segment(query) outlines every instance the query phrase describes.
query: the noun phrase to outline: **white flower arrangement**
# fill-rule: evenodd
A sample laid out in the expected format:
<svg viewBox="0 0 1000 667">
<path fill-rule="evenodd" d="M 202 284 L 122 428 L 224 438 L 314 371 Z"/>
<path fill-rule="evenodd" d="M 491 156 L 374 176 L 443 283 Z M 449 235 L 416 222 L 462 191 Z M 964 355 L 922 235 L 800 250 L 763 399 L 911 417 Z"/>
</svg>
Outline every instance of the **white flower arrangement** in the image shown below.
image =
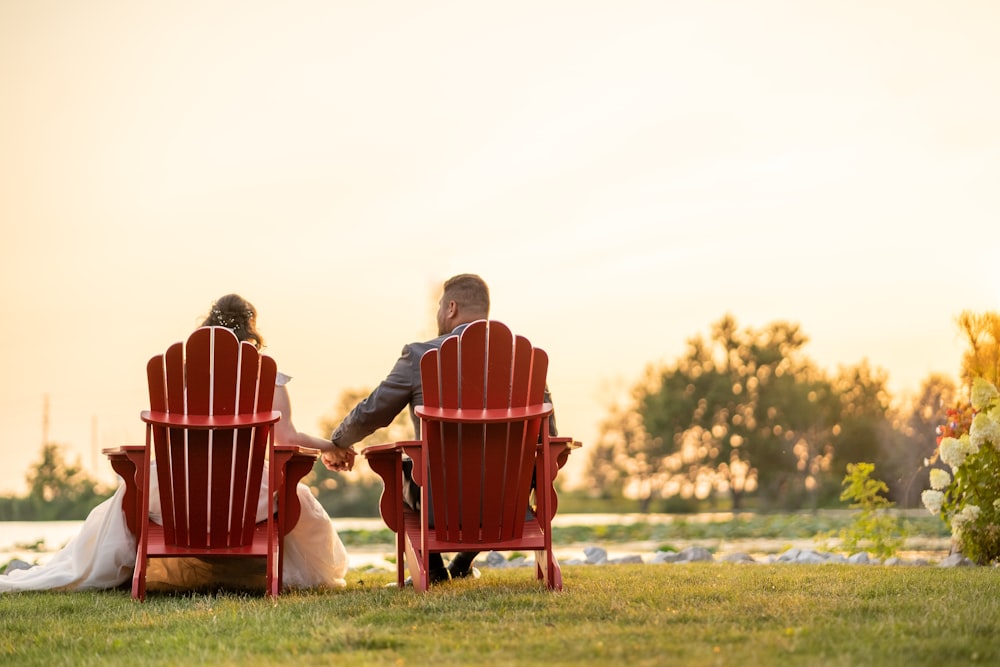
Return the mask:
<svg viewBox="0 0 1000 667">
<path fill-rule="evenodd" d="M 956 433 L 953 429 L 940 439 L 937 452 L 927 463 L 931 465 L 939 461 L 949 466 L 950 472 L 940 468 L 932 468 L 929 477 L 930 489 L 923 491 L 921 498 L 924 505 L 932 514 L 937 514 L 949 524 L 954 538 L 965 556 L 981 564 L 1000 561 L 1000 394 L 994 385 L 980 377 L 974 381 L 971 393 L 971 406 L 974 413 L 967 433 Z"/>
</svg>

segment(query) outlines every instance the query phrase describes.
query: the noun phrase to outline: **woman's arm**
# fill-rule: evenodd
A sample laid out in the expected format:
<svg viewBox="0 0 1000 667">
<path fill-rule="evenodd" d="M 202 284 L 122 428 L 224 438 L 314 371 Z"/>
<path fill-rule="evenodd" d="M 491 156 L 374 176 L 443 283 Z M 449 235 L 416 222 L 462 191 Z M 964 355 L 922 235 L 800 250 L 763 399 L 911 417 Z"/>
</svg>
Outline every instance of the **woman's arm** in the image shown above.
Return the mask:
<svg viewBox="0 0 1000 667">
<path fill-rule="evenodd" d="M 282 417 L 275 425 L 275 440 L 277 444 L 300 446 L 321 450 L 325 454 L 324 461 L 328 468 L 339 470 L 352 470 L 354 454 L 353 450 L 339 449 L 329 440 L 299 432 L 292 421 L 292 415 L 290 397 L 286 386 L 277 385 L 275 391 L 272 408 L 281 412 Z M 335 461 L 339 464 L 335 469 L 331 464 Z M 331 463 L 327 462 L 326 458 L 331 458 Z"/>
</svg>

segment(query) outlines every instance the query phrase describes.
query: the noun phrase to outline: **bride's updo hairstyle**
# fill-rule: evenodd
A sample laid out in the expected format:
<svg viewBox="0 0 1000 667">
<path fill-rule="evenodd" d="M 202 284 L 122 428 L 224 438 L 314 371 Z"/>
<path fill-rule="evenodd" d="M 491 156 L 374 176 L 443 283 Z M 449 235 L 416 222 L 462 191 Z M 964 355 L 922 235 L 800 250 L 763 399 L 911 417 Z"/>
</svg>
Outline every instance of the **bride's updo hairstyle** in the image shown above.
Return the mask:
<svg viewBox="0 0 1000 667">
<path fill-rule="evenodd" d="M 232 330 L 240 341 L 250 341 L 260 350 L 264 345 L 264 341 L 261 335 L 256 331 L 256 309 L 252 304 L 237 294 L 228 294 L 216 300 L 213 304 L 209 314 L 201 326 L 222 326 Z"/>
</svg>

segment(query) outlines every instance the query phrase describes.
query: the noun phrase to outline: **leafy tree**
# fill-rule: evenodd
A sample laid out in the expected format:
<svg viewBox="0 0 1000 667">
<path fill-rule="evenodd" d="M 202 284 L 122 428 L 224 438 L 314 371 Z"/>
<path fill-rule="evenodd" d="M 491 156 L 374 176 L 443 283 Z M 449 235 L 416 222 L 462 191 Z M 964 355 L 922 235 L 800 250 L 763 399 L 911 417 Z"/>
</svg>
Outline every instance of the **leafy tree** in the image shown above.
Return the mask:
<svg viewBox="0 0 1000 667">
<path fill-rule="evenodd" d="M 28 512 L 32 520 L 72 520 L 85 518 L 91 509 L 106 496 L 106 491 L 100 488 L 98 484 L 84 472 L 78 463 L 72 464 L 66 461 L 59 446 L 53 443 L 43 444 L 40 461 L 28 472 L 29 491 L 27 496 Z"/>
<path fill-rule="evenodd" d="M 819 478 L 829 474 L 833 433 L 839 417 L 839 399 L 832 386 L 801 351 L 808 339 L 795 324 L 775 322 L 762 329 L 739 329 L 734 318 L 728 315 L 712 326 L 709 339 L 697 336 L 689 340 L 687 353 L 673 365 L 650 373 L 644 388 L 639 390 L 638 411 L 649 437 L 630 455 L 640 455 L 666 469 L 679 458 L 683 466 L 680 473 L 702 498 L 712 493 L 730 495 L 734 510 L 742 507 L 744 496 L 757 490 L 767 503 L 799 503 L 804 494 L 819 487 Z"/>
<path fill-rule="evenodd" d="M 319 463 L 303 481 L 310 485 L 322 505 L 333 516 L 378 516 L 378 504 L 382 491 L 382 480 L 369 468 L 360 453 L 366 446 L 414 439 L 414 429 L 408 411 L 402 411 L 390 425 L 375 432 L 354 447 L 359 453 L 354 470 L 350 473 L 331 472 Z M 355 405 L 371 393 L 367 388 L 343 391 L 332 414 L 324 418 L 321 424 L 321 431 L 330 434 Z"/>
<path fill-rule="evenodd" d="M 887 414 L 890 403 L 885 373 L 864 363 L 842 369 L 830 380 L 802 351 L 808 340 L 797 325 L 778 321 L 760 329 L 740 328 L 729 314 L 711 326 L 709 335 L 690 338 L 686 351 L 674 364 L 648 368 L 644 378 L 635 386 L 631 406 L 616 406 L 602 426 L 599 442 L 591 449 L 588 470 L 596 488 L 608 493 L 619 487 L 640 500 L 640 509 L 647 512 L 655 498 L 668 497 L 711 499 L 728 496 L 734 509 L 741 509 L 747 496 L 755 493 L 764 507 L 796 508 L 834 501 L 840 489 L 834 472 L 864 454 L 866 459 L 885 449 L 892 432 Z"/>
<path fill-rule="evenodd" d="M 879 455 L 879 468 L 884 470 L 889 489 L 888 497 L 901 507 L 921 507 L 920 493 L 929 485 L 929 468 L 925 462 L 933 456 L 936 448 L 937 428 L 947 420 L 946 410 L 956 402 L 957 390 L 954 381 L 944 375 L 932 374 L 923 381 L 917 394 L 905 404 L 891 412 L 891 433 Z"/>
<path fill-rule="evenodd" d="M 834 426 L 829 470 L 836 471 L 844 470 L 852 461 L 871 460 L 881 469 L 890 448 L 895 441 L 890 418 L 891 398 L 886 386 L 888 376 L 883 370 L 871 367 L 866 360 L 854 366 L 841 367 L 833 382 L 833 391 L 839 404 L 836 411 L 838 423 Z M 832 497 L 836 492 L 837 487 L 832 484 L 827 490 Z"/>
<path fill-rule="evenodd" d="M 641 448 L 633 443 L 649 437 L 634 406 L 617 406 L 612 408 L 610 414 L 600 425 L 597 442 L 590 448 L 586 473 L 590 480 L 588 496 L 608 500 L 622 497 L 625 484 L 629 480 L 634 487 L 648 489 L 648 493 L 640 493 L 641 511 L 650 511 L 649 503 L 662 489 L 663 481 L 648 464 L 644 456 L 630 457 L 627 453 Z"/>
<path fill-rule="evenodd" d="M 978 314 L 971 311 L 963 311 L 956 319 L 960 332 L 969 344 L 962 360 L 962 379 L 966 387 L 971 387 L 972 381 L 977 377 L 981 377 L 994 385 L 1000 384 L 1000 313 L 993 311 Z"/>
</svg>

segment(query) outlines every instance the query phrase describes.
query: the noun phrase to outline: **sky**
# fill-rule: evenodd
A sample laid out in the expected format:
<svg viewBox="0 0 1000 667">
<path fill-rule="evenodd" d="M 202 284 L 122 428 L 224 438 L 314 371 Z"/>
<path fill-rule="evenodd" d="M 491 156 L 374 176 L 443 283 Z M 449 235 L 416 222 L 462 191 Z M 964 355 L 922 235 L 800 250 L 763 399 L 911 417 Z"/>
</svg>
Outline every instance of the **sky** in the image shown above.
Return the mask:
<svg viewBox="0 0 1000 667">
<path fill-rule="evenodd" d="M 990 0 L 797 0 L 408 2 L 404 1 L 174 2 L 0 0 L 0 362 L 6 373 L 0 388 L 0 493 L 20 493 L 45 436 L 99 480 L 114 479 L 99 449 L 144 442 L 145 362 L 199 325 L 216 297 L 237 291 L 256 305 L 268 352 L 289 376 L 295 425 L 316 434 L 344 390 L 372 387 L 388 372 L 405 342 L 431 337 L 440 284 L 453 273 L 477 272 L 491 285 L 493 315 L 550 353 L 549 377 L 561 431 L 588 447 L 609 407 L 641 378 L 647 366 L 677 360 L 689 339 L 730 313 L 742 327 L 795 321 L 811 340 L 803 351 L 828 371 L 865 361 L 886 371 L 893 392 L 913 392 L 931 372 L 957 376 L 963 347 L 954 318 L 961 312 L 1000 309 L 1000 84 L 1000 5 Z"/>
</svg>

